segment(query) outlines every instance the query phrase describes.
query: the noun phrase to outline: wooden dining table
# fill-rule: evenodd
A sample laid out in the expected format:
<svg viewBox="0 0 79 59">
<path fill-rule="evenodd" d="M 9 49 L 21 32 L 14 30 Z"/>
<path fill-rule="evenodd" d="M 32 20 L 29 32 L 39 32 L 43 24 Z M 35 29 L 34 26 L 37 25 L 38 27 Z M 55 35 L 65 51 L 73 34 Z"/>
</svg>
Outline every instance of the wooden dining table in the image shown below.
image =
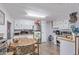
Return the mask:
<svg viewBox="0 0 79 59">
<path fill-rule="evenodd" d="M 10 46 L 15 46 L 13 47 L 22 46 L 32 45 L 38 42 L 34 39 L 19 39 L 21 40 L 17 40 L 19 41 L 15 43 L 11 43 Z"/>
<path fill-rule="evenodd" d="M 33 46 L 38 42 L 34 39 L 19 39 L 18 42 L 14 43 L 12 43 L 11 42 L 10 47 L 17 48 L 19 46 L 31 46 L 32 45 Z M 34 46 L 33 48 L 35 48 Z"/>
</svg>

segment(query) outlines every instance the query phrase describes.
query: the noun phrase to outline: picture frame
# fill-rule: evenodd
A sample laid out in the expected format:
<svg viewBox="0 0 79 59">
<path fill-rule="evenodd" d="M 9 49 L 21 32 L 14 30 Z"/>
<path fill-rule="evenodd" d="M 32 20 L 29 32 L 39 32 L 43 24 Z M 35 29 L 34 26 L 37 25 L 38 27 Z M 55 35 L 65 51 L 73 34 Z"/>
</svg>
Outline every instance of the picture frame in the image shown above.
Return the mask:
<svg viewBox="0 0 79 59">
<path fill-rule="evenodd" d="M 0 12 L 0 25 L 4 25 L 5 23 L 5 15 L 3 11 L 1 9 Z"/>
</svg>

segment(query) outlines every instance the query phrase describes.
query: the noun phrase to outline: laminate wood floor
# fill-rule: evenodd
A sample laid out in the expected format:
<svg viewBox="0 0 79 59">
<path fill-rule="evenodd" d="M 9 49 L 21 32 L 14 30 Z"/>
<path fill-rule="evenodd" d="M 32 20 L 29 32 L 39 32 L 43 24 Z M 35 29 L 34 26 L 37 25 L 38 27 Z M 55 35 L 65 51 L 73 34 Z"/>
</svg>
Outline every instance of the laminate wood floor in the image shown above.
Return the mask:
<svg viewBox="0 0 79 59">
<path fill-rule="evenodd" d="M 59 55 L 60 53 L 59 47 L 55 45 L 51 42 L 52 43 L 45 42 L 47 43 L 41 43 L 39 46 L 39 55 Z"/>
</svg>

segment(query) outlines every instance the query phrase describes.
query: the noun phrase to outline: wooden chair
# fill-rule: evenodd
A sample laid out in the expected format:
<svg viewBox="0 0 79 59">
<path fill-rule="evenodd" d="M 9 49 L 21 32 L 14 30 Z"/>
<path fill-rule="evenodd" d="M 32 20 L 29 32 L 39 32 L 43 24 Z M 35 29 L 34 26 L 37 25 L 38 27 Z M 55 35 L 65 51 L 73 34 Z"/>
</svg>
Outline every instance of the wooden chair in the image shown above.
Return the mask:
<svg viewBox="0 0 79 59">
<path fill-rule="evenodd" d="M 32 55 L 34 52 L 33 48 L 34 46 L 33 45 L 29 45 L 27 46 L 19 46 L 18 45 L 16 54 L 19 55 L 29 55 L 27 54 Z"/>
<path fill-rule="evenodd" d="M 10 46 L 10 44 L 7 48 L 7 55 L 14 55 L 16 51 L 16 47 Z"/>
<path fill-rule="evenodd" d="M 35 45 L 35 49 L 33 50 L 35 50 L 34 53 L 35 55 L 39 55 L 39 44 L 38 41 Z"/>
</svg>

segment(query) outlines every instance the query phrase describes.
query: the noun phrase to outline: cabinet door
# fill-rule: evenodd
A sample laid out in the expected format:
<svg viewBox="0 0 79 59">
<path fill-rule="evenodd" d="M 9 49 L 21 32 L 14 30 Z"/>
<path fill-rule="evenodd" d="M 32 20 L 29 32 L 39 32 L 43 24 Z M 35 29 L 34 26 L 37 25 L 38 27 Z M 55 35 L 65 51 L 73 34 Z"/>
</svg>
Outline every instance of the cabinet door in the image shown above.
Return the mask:
<svg viewBox="0 0 79 59">
<path fill-rule="evenodd" d="M 74 42 L 70 42 L 62 40 L 60 42 L 60 55 L 74 55 L 75 53 L 75 43 Z"/>
</svg>

